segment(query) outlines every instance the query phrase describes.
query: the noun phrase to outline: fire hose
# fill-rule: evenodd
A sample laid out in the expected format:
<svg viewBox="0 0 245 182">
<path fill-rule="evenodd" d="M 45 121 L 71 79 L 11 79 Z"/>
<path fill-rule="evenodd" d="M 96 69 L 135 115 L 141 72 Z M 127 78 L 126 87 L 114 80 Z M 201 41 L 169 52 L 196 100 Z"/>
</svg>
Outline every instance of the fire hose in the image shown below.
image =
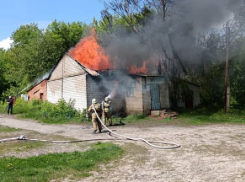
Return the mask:
<svg viewBox="0 0 245 182">
<path fill-rule="evenodd" d="M 106 126 L 101 120 L 101 119 L 96 111 L 95 106 L 94 108 L 94 104 L 92 104 L 93 108 L 94 111 L 99 120 L 99 121 L 102 125 L 103 127 L 109 131 L 109 135 L 112 136 L 112 134 L 113 134 L 127 140 L 137 141 L 141 141 L 155 148 L 164 149 L 171 149 L 178 148 L 181 146 L 178 144 L 174 143 L 170 143 L 159 141 L 148 141 L 142 138 L 131 138 L 123 135 L 117 134 L 119 133 L 114 132 L 107 127 Z M 167 145 L 171 145 L 171 147 L 164 147 L 152 144 L 154 143 L 158 143 Z"/>
<path fill-rule="evenodd" d="M 0 143 L 10 141 L 20 140 L 31 141 L 45 142 L 56 143 L 76 143 L 81 142 L 92 141 L 107 140 L 117 140 L 115 139 L 90 139 L 82 140 L 66 141 L 56 141 L 46 140 L 34 139 L 30 139 L 26 138 L 26 136 L 22 134 L 23 135 L 21 135 L 18 137 L 10 138 L 2 139 L 1 138 Z"/>
<path fill-rule="evenodd" d="M 55 141 L 47 140 L 33 139 L 29 139 L 24 136 L 26 135 L 20 135 L 20 137 L 11 138 L 3 139 L 0 140 L 0 143 L 8 141 L 18 140 L 35 141 L 42 142 L 59 143 L 74 143 L 90 141 L 108 140 L 125 140 L 140 141 L 145 143 L 152 147 L 162 149 L 172 149 L 181 147 L 179 144 L 166 142 L 158 141 L 148 141 L 142 138 L 131 138 L 123 135 L 117 134 L 119 133 L 114 132 L 105 125 L 101 120 L 101 119 L 96 111 L 96 110 L 93 104 L 92 103 L 93 109 L 103 127 L 109 131 L 109 135 L 113 138 L 112 133 L 120 138 L 106 139 L 91 139 L 83 140 L 65 141 Z M 157 143 L 161 144 L 168 145 L 168 147 L 166 147 L 155 145 L 152 143 Z"/>
</svg>

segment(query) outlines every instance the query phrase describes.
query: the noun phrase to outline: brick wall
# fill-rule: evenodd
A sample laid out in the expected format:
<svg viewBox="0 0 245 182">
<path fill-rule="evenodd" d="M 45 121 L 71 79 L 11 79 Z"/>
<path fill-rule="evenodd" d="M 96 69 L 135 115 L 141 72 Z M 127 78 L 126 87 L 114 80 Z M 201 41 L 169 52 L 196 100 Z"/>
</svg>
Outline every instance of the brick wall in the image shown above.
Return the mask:
<svg viewBox="0 0 245 182">
<path fill-rule="evenodd" d="M 28 93 L 29 100 L 38 99 L 46 100 L 47 98 L 47 80 L 44 80 L 30 90 Z"/>
<path fill-rule="evenodd" d="M 134 79 L 138 80 L 136 81 L 136 85 L 134 91 L 134 95 L 129 97 L 125 97 L 126 111 L 127 114 L 143 114 L 143 96 L 142 83 L 142 79 L 143 78 L 139 77 Z"/>
</svg>

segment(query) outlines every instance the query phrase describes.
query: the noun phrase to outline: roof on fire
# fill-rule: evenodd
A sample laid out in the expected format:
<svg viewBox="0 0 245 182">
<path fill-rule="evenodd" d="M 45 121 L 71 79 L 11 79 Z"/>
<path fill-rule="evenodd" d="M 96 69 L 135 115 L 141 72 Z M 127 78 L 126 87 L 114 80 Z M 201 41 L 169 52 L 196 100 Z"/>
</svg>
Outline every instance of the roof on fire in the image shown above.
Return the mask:
<svg viewBox="0 0 245 182">
<path fill-rule="evenodd" d="M 66 53 L 66 55 L 67 55 L 75 61 L 89 74 L 93 76 L 99 76 L 99 73 L 86 67 L 77 60 L 73 58 L 70 54 Z"/>
</svg>

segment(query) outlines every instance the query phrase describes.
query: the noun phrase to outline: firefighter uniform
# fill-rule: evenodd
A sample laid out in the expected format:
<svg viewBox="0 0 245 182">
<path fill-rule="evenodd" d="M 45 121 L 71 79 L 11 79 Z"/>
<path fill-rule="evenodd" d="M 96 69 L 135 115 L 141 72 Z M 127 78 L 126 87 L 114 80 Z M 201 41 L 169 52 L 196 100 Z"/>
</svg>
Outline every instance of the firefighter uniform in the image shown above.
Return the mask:
<svg viewBox="0 0 245 182">
<path fill-rule="evenodd" d="M 96 132 L 98 129 L 101 134 L 102 126 L 93 108 L 93 104 L 94 105 L 94 107 L 99 117 L 101 116 L 101 107 L 100 103 L 97 103 L 95 98 L 94 100 L 93 98 L 92 103 L 92 105 L 89 107 L 88 112 L 92 112 L 92 117 L 93 129 L 94 129 L 93 133 L 97 133 Z"/>
<path fill-rule="evenodd" d="M 102 113 L 103 111 L 102 116 L 102 120 L 105 125 L 106 125 L 106 121 L 108 121 L 110 126 L 112 126 L 111 112 L 110 108 L 111 106 L 111 102 L 107 96 L 103 102 L 102 100 L 102 111 L 103 109 Z"/>
</svg>

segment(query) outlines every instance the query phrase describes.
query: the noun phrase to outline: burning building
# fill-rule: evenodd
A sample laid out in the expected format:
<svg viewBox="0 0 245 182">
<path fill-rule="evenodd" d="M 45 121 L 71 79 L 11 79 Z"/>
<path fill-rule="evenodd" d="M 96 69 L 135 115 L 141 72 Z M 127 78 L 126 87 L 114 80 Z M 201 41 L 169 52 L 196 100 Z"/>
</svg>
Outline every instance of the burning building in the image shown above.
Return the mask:
<svg viewBox="0 0 245 182">
<path fill-rule="evenodd" d="M 111 97 L 112 103 L 112 112 L 119 114 L 142 114 L 149 115 L 152 110 L 158 110 L 167 109 L 173 107 L 173 103 L 171 87 L 172 83 L 167 78 L 162 75 L 152 74 L 148 74 L 148 64 L 145 60 L 141 68 L 132 62 L 131 66 L 125 69 L 119 69 L 112 65 L 109 56 L 105 54 L 103 48 L 98 44 L 94 32 L 90 36 L 86 37 L 60 59 L 55 68 L 53 68 L 46 83 L 46 97 L 49 102 L 56 103 L 61 99 L 63 99 L 67 102 L 72 102 L 75 108 L 81 111 L 88 108 L 93 98 L 95 98 L 100 102 L 107 96 Z M 193 91 L 190 98 L 176 101 L 178 107 L 192 108 L 200 104 L 200 100 L 198 87 L 194 84 L 188 83 L 189 89 Z"/>
</svg>

